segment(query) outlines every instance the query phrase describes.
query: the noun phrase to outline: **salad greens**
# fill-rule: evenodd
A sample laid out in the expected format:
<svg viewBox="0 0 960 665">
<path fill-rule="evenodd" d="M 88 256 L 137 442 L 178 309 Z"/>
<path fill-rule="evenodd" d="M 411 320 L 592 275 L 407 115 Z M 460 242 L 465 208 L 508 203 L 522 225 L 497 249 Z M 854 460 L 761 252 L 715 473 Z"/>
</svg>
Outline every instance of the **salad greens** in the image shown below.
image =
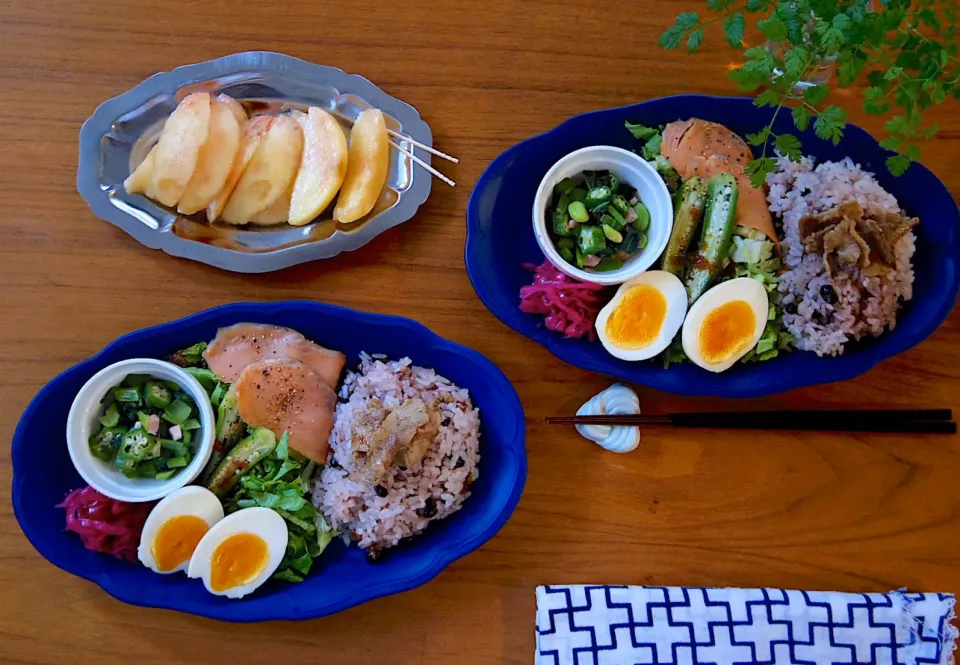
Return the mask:
<svg viewBox="0 0 960 665">
<path fill-rule="evenodd" d="M 745 355 L 741 362 L 764 361 L 777 357 L 780 351 L 789 349 L 794 336 L 783 330 L 781 308 L 775 301 L 781 261 L 774 254 L 774 244 L 762 233 L 756 230 L 738 226 L 734 232 L 734 247 L 731 257 L 734 267 L 734 277 L 749 277 L 760 282 L 771 296 L 771 300 L 766 326 L 755 348 Z"/>
<path fill-rule="evenodd" d="M 288 531 L 288 545 L 281 563 L 272 577 L 290 582 L 301 582 L 309 572 L 315 559 L 321 555 L 336 533 L 307 497 L 316 464 L 289 450 L 289 436 L 285 432 L 278 442 L 270 430 L 263 428 L 249 428 L 239 416 L 237 393 L 234 386 L 220 381 L 208 367 L 202 356 L 207 343 L 199 343 L 170 355 L 170 362 L 180 365 L 206 389 L 217 412 L 216 441 L 211 459 L 200 478 L 202 483 L 220 497 L 228 514 L 246 508 L 258 506 L 272 509 L 284 518 Z"/>
<path fill-rule="evenodd" d="M 314 559 L 318 557 L 330 543 L 335 533 L 323 517 L 306 497 L 310 490 L 310 480 L 315 469 L 315 463 L 302 458 L 289 450 L 288 435 L 284 433 L 273 452 L 247 471 L 246 475 L 242 476 L 236 489 L 225 501 L 225 509 L 229 513 L 245 508 L 258 506 L 272 509 L 281 515 L 287 523 L 289 538 L 286 552 L 280 565 L 273 577 L 291 582 L 301 582 L 309 572 Z"/>
</svg>

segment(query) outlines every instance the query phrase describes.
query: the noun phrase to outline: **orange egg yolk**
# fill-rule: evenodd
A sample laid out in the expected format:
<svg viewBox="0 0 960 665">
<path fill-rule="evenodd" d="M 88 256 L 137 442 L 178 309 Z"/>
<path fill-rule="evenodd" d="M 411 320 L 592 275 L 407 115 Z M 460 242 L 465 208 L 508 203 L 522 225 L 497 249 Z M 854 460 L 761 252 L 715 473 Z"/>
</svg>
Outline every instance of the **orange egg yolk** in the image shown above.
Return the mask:
<svg viewBox="0 0 960 665">
<path fill-rule="evenodd" d="M 657 289 L 649 285 L 642 284 L 633 287 L 626 291 L 606 322 L 605 331 L 607 339 L 617 347 L 626 350 L 641 349 L 648 346 L 658 338 L 666 316 L 667 302 L 663 294 Z"/>
<path fill-rule="evenodd" d="M 171 518 L 162 523 L 157 532 L 152 545 L 152 551 L 158 570 L 162 572 L 170 571 L 190 559 L 199 542 L 208 530 L 208 523 L 195 515 L 180 515 Z"/>
<path fill-rule="evenodd" d="M 756 321 L 753 310 L 745 300 L 732 300 L 714 309 L 705 316 L 699 331 L 699 347 L 702 358 L 708 363 L 717 363 L 728 359 L 749 348 L 756 330 Z"/>
<path fill-rule="evenodd" d="M 266 541 L 260 536 L 250 533 L 236 533 L 226 538 L 215 548 L 211 558 L 211 588 L 215 591 L 222 591 L 251 582 L 268 565 L 269 553 Z"/>
</svg>

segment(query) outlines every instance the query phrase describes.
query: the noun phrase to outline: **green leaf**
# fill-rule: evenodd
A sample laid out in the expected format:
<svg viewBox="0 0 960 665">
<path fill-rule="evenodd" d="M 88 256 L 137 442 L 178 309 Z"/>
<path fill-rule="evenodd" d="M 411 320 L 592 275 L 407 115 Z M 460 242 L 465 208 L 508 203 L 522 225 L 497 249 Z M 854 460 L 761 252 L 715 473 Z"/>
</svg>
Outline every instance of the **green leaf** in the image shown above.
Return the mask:
<svg viewBox="0 0 960 665">
<path fill-rule="evenodd" d="M 284 510 L 295 512 L 301 509 L 304 505 L 308 503 L 303 497 L 295 496 L 290 497 L 283 497 L 278 502 L 276 506 Z"/>
<path fill-rule="evenodd" d="M 275 458 L 282 460 L 289 460 L 289 437 L 288 432 L 285 431 L 281 437 L 274 452 Z"/>
<path fill-rule="evenodd" d="M 797 163 L 802 157 L 802 146 L 800 141 L 794 136 L 790 134 L 779 134 L 774 141 L 774 148 L 782 155 Z"/>
<path fill-rule="evenodd" d="M 934 123 L 920 131 L 919 135 L 923 140 L 928 140 L 934 137 L 939 131 L 939 125 L 936 123 Z"/>
<path fill-rule="evenodd" d="M 850 27 L 851 21 L 847 15 L 843 13 L 837 13 L 833 18 L 831 23 L 834 28 L 841 31 L 845 30 Z"/>
<path fill-rule="evenodd" d="M 317 556 L 328 546 L 336 532 L 326 522 L 322 515 L 318 514 L 315 519 L 315 524 L 317 535 L 317 549 L 315 556 Z"/>
<path fill-rule="evenodd" d="M 946 87 L 940 81 L 936 81 L 933 86 L 931 97 L 932 103 L 939 104 L 946 100 L 948 92 Z"/>
<path fill-rule="evenodd" d="M 657 155 L 661 154 L 662 138 L 662 134 L 658 133 L 644 145 L 641 151 L 643 158 L 649 161 L 655 159 Z"/>
<path fill-rule="evenodd" d="M 289 522 L 300 528 L 305 530 L 310 529 L 312 525 L 287 511 L 282 510 L 281 508 L 276 511 Z"/>
<path fill-rule="evenodd" d="M 739 12 L 735 12 L 728 17 L 723 23 L 723 27 L 727 41 L 733 48 L 738 49 L 742 48 L 742 43 L 744 36 L 746 23 L 743 14 Z"/>
<path fill-rule="evenodd" d="M 773 15 L 769 17 L 758 21 L 757 28 L 773 42 L 780 42 L 788 38 L 788 28 L 786 24 Z"/>
<path fill-rule="evenodd" d="M 627 121 L 624 124 L 625 128 L 637 139 L 647 141 L 651 139 L 661 131 L 658 128 L 646 126 L 638 123 L 631 123 Z"/>
<path fill-rule="evenodd" d="M 745 172 L 749 177 L 751 182 L 755 187 L 760 188 L 764 185 L 767 175 L 774 172 L 777 167 L 777 159 L 772 157 L 764 157 L 752 160 L 745 166 Z"/>
<path fill-rule="evenodd" d="M 884 115 L 890 108 L 890 104 L 882 98 L 880 101 L 865 101 L 863 107 L 865 112 L 869 115 Z"/>
<path fill-rule="evenodd" d="M 767 77 L 763 75 L 759 75 L 754 72 L 749 72 L 742 68 L 739 68 L 728 71 L 728 76 L 733 82 L 737 83 L 739 90 L 747 92 L 755 90 L 768 81 Z"/>
<path fill-rule="evenodd" d="M 680 14 L 675 21 L 675 26 L 679 27 L 685 30 L 690 30 L 700 22 L 700 16 L 695 12 L 686 12 Z"/>
<path fill-rule="evenodd" d="M 899 150 L 902 141 L 899 138 L 892 136 L 885 138 L 879 142 L 880 146 L 888 150 L 895 151 Z"/>
<path fill-rule="evenodd" d="M 815 107 L 823 103 L 829 95 L 830 91 L 829 87 L 825 85 L 815 85 L 807 88 L 804 92 L 804 98 L 806 102 Z"/>
<path fill-rule="evenodd" d="M 308 551 L 304 550 L 302 555 L 294 559 L 287 561 L 286 564 L 291 568 L 303 575 L 305 575 L 309 573 L 312 563 L 312 558 Z"/>
<path fill-rule="evenodd" d="M 838 83 L 839 87 L 847 87 L 853 85 L 859 78 L 863 70 L 867 63 L 867 58 L 858 52 L 855 53 L 843 52 L 838 61 Z"/>
<path fill-rule="evenodd" d="M 806 48 L 800 46 L 796 46 L 785 53 L 784 58 L 784 67 L 786 75 L 792 79 L 796 79 L 801 75 L 808 65 L 810 61 L 810 55 Z"/>
<path fill-rule="evenodd" d="M 745 10 L 752 13 L 765 10 L 769 7 L 771 0 L 748 0 Z"/>
<path fill-rule="evenodd" d="M 284 568 L 282 569 L 278 569 L 272 576 L 272 578 L 293 583 L 298 583 L 303 581 L 304 577 L 288 569 Z"/>
<path fill-rule="evenodd" d="M 699 49 L 704 37 L 704 32 L 701 28 L 690 32 L 687 42 L 687 47 L 688 53 L 694 53 Z"/>
<path fill-rule="evenodd" d="M 906 172 L 912 162 L 907 156 L 899 154 L 887 158 L 886 165 L 891 174 L 895 176 L 899 176 Z"/>
<path fill-rule="evenodd" d="M 758 95 L 753 102 L 754 106 L 761 107 L 775 107 L 779 105 L 781 100 L 781 96 L 780 93 L 773 89 L 768 88 Z"/>
<path fill-rule="evenodd" d="M 819 113 L 814 123 L 814 131 L 819 138 L 824 139 L 831 140 L 835 145 L 839 143 L 843 135 L 843 131 L 846 125 L 847 113 L 841 108 L 835 105 L 831 105 Z"/>
<path fill-rule="evenodd" d="M 676 49 L 678 47 L 682 44 L 686 31 L 676 26 L 672 26 L 665 31 L 660 37 L 657 44 L 662 48 L 668 50 Z"/>
<path fill-rule="evenodd" d="M 776 66 L 776 61 L 773 55 L 767 48 L 761 47 L 751 47 L 744 52 L 745 62 L 742 69 L 752 75 L 766 80 L 770 77 Z"/>
<path fill-rule="evenodd" d="M 933 9 L 927 8 L 922 10 L 918 13 L 918 17 L 921 22 L 925 23 L 937 32 L 941 32 L 941 23 L 937 14 Z"/>
<path fill-rule="evenodd" d="M 891 134 L 908 134 L 913 133 L 906 115 L 896 115 L 885 123 L 885 130 Z"/>
<path fill-rule="evenodd" d="M 749 133 L 744 136 L 750 145 L 757 146 L 761 146 L 766 141 L 770 134 L 771 130 L 770 126 L 767 126 L 758 132 L 754 133 Z"/>
<path fill-rule="evenodd" d="M 792 118 L 795 126 L 798 130 L 803 131 L 808 127 L 812 116 L 812 114 L 810 110 L 803 106 L 797 106 L 792 109 Z"/>
<path fill-rule="evenodd" d="M 870 85 L 876 87 L 880 87 L 885 90 L 886 88 L 886 83 L 885 72 L 881 70 L 874 70 L 868 73 L 867 79 Z"/>
<path fill-rule="evenodd" d="M 845 42 L 845 35 L 842 29 L 835 27 L 833 24 L 820 21 L 815 30 L 816 37 L 825 50 L 827 55 L 831 55 L 836 54 Z"/>
</svg>

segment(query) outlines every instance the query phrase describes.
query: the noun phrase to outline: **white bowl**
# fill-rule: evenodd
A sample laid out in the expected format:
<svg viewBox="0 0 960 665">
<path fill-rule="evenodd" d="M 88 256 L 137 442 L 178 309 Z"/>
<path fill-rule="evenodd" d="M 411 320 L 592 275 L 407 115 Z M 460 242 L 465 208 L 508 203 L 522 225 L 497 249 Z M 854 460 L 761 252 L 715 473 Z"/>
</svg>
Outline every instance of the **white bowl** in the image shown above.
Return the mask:
<svg viewBox="0 0 960 665">
<path fill-rule="evenodd" d="M 150 358 L 139 358 L 119 362 L 105 368 L 92 377 L 80 390 L 69 411 L 66 430 L 68 450 L 74 466 L 85 481 L 96 490 L 113 499 L 128 502 L 144 502 L 158 499 L 192 482 L 201 472 L 212 454 L 215 435 L 215 418 L 207 392 L 195 378 L 182 369 L 170 363 Z M 191 462 L 177 474 L 166 480 L 151 478 L 128 478 L 110 464 L 94 457 L 90 451 L 88 443 L 89 437 L 101 427 L 98 418 L 101 413 L 101 400 L 106 393 L 130 374 L 145 374 L 160 379 L 176 382 L 198 404 L 201 427 L 195 433 L 193 444 L 196 453 Z"/>
<path fill-rule="evenodd" d="M 558 161 L 542 179 L 533 204 L 533 228 L 539 246 L 550 262 L 562 272 L 581 281 L 607 285 L 620 284 L 645 272 L 660 257 L 667 245 L 673 224 L 673 205 L 668 189 L 655 169 L 637 154 L 612 146 L 591 146 L 574 151 Z M 648 239 L 647 246 L 633 256 L 618 270 L 605 272 L 591 272 L 580 269 L 564 260 L 559 254 L 551 237 L 547 211 L 555 185 L 565 178 L 577 176 L 585 170 L 607 170 L 636 189 L 641 200 L 650 212 L 650 225 L 646 232 Z"/>
</svg>

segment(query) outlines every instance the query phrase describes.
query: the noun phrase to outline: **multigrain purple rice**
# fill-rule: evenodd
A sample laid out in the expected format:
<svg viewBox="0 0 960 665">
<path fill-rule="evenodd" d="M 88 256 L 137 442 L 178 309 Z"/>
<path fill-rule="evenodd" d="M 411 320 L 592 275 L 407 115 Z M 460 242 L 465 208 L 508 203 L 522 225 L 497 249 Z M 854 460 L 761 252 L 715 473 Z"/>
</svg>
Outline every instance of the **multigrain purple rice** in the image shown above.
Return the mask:
<svg viewBox="0 0 960 665">
<path fill-rule="evenodd" d="M 901 212 L 896 199 L 879 185 L 873 176 L 848 158 L 838 162 L 824 162 L 815 167 L 811 156 L 796 163 L 780 157 L 777 171 L 767 177 L 770 212 L 781 217 L 783 228 L 781 246 L 786 271 L 780 276 L 779 301 L 783 308 L 783 324 L 794 337 L 796 348 L 822 355 L 840 355 L 846 342 L 868 336 L 877 336 L 894 327 L 900 306 L 912 298 L 913 278 L 912 258 L 915 251 L 915 235 L 908 232 L 894 247 L 897 268 L 887 275 L 876 277 L 859 276 L 857 281 L 838 291 L 832 286 L 825 271 L 822 255 L 806 253 L 799 231 L 799 222 L 804 216 L 820 213 L 847 202 L 857 201 L 863 204 L 876 204 L 891 212 Z"/>
<path fill-rule="evenodd" d="M 331 454 L 328 463 L 314 478 L 313 500 L 335 529 L 374 555 L 381 549 L 397 545 L 402 539 L 422 532 L 432 521 L 442 519 L 456 512 L 470 495 L 469 488 L 478 476 L 479 448 L 479 415 L 467 392 L 430 369 L 414 366 L 408 357 L 394 362 L 362 353 L 359 371 L 348 373 L 340 392 L 342 402 L 338 404 L 334 428 L 330 438 Z M 416 397 L 440 408 L 442 417 L 440 430 L 420 463 L 409 468 L 394 468 L 390 477 L 377 486 L 362 482 L 350 475 L 352 461 L 350 436 L 355 412 L 363 408 L 370 399 L 380 399 L 386 409 L 397 408 L 404 400 Z"/>
</svg>

